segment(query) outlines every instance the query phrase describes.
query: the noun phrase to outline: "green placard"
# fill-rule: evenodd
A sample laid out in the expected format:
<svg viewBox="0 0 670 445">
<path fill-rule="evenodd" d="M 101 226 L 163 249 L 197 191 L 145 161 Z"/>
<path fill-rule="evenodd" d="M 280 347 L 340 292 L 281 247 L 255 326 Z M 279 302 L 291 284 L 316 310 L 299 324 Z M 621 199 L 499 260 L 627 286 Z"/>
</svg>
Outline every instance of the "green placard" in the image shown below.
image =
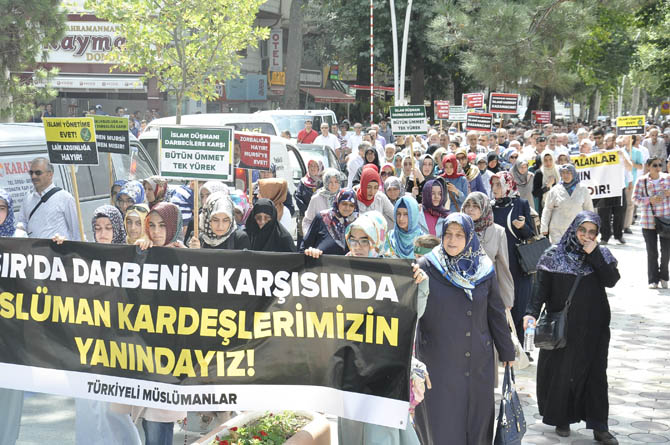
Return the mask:
<svg viewBox="0 0 670 445">
<path fill-rule="evenodd" d="M 160 164 L 161 176 L 168 178 L 230 181 L 232 176 L 232 166 L 233 128 L 223 127 L 216 128 L 204 127 L 172 126 L 168 127 L 160 127 L 159 135 L 160 149 Z"/>
<path fill-rule="evenodd" d="M 428 130 L 428 126 L 426 116 L 426 110 L 425 106 L 398 106 L 394 107 L 390 107 L 390 111 L 392 122 L 394 135 L 406 135 L 425 134 Z"/>
</svg>

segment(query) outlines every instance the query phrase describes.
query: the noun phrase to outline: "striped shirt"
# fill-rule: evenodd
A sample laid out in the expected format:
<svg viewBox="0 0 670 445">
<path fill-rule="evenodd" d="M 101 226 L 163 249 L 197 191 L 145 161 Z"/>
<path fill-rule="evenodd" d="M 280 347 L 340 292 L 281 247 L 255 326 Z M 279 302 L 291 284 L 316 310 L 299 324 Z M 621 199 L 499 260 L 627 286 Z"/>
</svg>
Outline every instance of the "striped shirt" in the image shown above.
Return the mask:
<svg viewBox="0 0 670 445">
<path fill-rule="evenodd" d="M 40 194 L 34 190 L 25 196 L 17 219 L 21 222 L 30 238 L 43 238 L 50 239 L 59 234 L 68 240 L 81 241 L 75 200 L 69 192 L 62 190 L 54 194 L 34 212 L 31 218 L 28 217 L 38 203 L 43 195 L 55 187 L 53 183 Z"/>
<path fill-rule="evenodd" d="M 654 181 L 650 179 L 648 174 L 641 177 L 635 186 L 633 197 L 635 204 L 640 207 L 641 213 L 640 223 L 643 229 L 655 229 L 654 218 L 652 211 L 650 200 L 650 196 L 654 196 L 662 194 L 666 191 L 670 190 L 670 176 L 666 174 L 661 173 L 660 177 L 658 181 Z M 662 202 L 658 204 L 653 204 L 653 209 L 655 216 L 659 217 L 670 218 L 670 197 L 664 196 Z"/>
</svg>

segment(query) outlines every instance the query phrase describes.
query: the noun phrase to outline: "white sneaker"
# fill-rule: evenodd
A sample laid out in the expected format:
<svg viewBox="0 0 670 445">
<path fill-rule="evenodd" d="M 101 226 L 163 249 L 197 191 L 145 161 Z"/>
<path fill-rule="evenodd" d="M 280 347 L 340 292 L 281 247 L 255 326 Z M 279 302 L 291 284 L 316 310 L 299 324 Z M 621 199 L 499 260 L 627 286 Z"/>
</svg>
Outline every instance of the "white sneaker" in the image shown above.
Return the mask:
<svg viewBox="0 0 670 445">
<path fill-rule="evenodd" d="M 658 288 L 658 284 L 656 283 L 651 283 L 648 285 L 649 289 L 656 289 Z"/>
<path fill-rule="evenodd" d="M 668 288 L 668 281 L 664 280 L 661 280 L 660 283 L 660 287 L 666 289 Z"/>
</svg>

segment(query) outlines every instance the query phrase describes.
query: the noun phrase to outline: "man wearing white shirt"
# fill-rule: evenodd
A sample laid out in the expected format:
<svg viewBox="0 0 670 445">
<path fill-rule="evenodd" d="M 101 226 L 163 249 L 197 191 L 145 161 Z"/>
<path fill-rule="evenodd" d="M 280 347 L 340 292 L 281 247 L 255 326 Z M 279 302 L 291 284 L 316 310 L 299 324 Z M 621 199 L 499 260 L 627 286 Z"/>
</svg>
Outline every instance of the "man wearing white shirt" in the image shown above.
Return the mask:
<svg viewBox="0 0 670 445">
<path fill-rule="evenodd" d="M 314 140 L 314 144 L 321 145 L 326 145 L 330 147 L 334 150 L 340 150 L 340 144 L 337 136 L 329 132 L 329 123 L 322 123 L 320 128 L 322 133 Z"/>
<path fill-rule="evenodd" d="M 353 186 L 353 180 L 357 173 L 360 167 L 365 164 L 364 155 L 366 149 L 372 145 L 366 142 L 361 142 L 358 146 L 354 148 L 350 156 L 350 158 L 347 164 L 348 180 L 347 187 L 350 188 Z"/>
<path fill-rule="evenodd" d="M 356 153 L 357 153 L 358 147 L 363 141 L 362 124 L 360 123 L 355 123 L 353 127 L 354 131 L 353 133 L 349 133 L 349 146 L 352 152 L 350 157 L 355 157 Z"/>
<path fill-rule="evenodd" d="M 29 172 L 34 189 L 25 196 L 17 220 L 21 222 L 30 238 L 45 238 L 50 239 L 59 234 L 68 240 L 81 241 L 75 200 L 69 192 L 62 190 L 51 192 L 54 188 L 53 179 L 54 170 L 48 159 L 40 157 L 32 161 Z M 48 199 L 44 199 L 48 194 Z"/>
</svg>

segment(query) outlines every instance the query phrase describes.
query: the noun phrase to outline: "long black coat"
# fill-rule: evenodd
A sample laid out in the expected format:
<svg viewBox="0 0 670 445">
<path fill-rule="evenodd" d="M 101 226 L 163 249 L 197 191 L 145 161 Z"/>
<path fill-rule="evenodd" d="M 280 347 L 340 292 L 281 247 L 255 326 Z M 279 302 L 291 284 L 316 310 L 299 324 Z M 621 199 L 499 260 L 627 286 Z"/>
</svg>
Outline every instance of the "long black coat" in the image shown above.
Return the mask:
<svg viewBox="0 0 670 445">
<path fill-rule="evenodd" d="M 558 426 L 588 420 L 607 425 L 609 405 L 608 401 L 606 369 L 610 336 L 610 309 L 605 288 L 614 286 L 620 278 L 615 262 L 607 265 L 598 247 L 584 259 L 593 266 L 594 272 L 582 277 L 569 308 L 566 347 L 558 350 L 540 350 L 537 371 L 537 392 L 539 411 L 545 424 Z M 535 288 L 527 312 L 537 319 L 543 303 L 550 312 L 562 310 L 576 276 L 538 270 Z"/>
<path fill-rule="evenodd" d="M 523 345 L 523 318 L 530 299 L 532 287 L 531 282 L 531 276 L 524 274 L 519 263 L 516 247 L 522 240 L 526 240 L 534 236 L 533 220 L 530 213 L 530 207 L 528 201 L 522 198 L 513 198 L 513 205 L 506 207 L 493 207 L 494 222 L 500 225 L 506 229 L 507 244 L 509 257 L 509 269 L 514 282 L 514 303 L 511 312 L 520 341 Z M 520 216 L 525 217 L 525 225 L 519 230 L 510 223 Z M 507 223 L 508 216 L 511 211 L 510 222 L 509 226 Z M 510 227 L 514 232 L 510 232 Z"/>
<path fill-rule="evenodd" d="M 469 299 L 463 290 L 450 283 L 424 257 L 417 262 L 428 275 L 430 290 L 424 315 L 419 321 L 417 337 L 417 358 L 426 364 L 432 383 L 432 389 L 426 391 L 425 400 L 416 408 L 415 425 L 422 445 L 441 445 L 448 444 L 469 445 L 492 444 L 494 417 L 494 373 L 496 369 L 493 353 L 494 343 L 501 361 L 514 361 L 515 354 L 495 275 L 479 284 L 472 292 L 473 300 Z"/>
</svg>

